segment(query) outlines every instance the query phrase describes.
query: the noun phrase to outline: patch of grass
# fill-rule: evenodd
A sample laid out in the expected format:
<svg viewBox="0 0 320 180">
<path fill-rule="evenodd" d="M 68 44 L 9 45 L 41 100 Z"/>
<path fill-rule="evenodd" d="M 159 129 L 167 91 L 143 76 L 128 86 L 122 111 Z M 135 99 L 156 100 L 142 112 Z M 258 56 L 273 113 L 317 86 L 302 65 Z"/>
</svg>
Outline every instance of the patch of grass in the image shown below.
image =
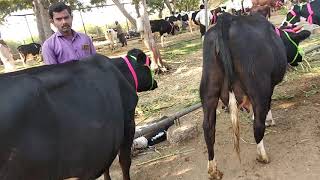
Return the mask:
<svg viewBox="0 0 320 180">
<path fill-rule="evenodd" d="M 285 7 L 281 7 L 281 9 L 277 12 L 281 15 L 286 15 L 288 13 L 288 9 Z"/>
<path fill-rule="evenodd" d="M 170 62 L 177 59 L 180 59 L 181 56 L 185 56 L 193 53 L 199 51 L 202 47 L 201 40 L 199 39 L 193 39 L 195 40 L 191 40 L 183 41 L 165 48 L 161 53 L 164 60 L 165 60 L 168 62 Z"/>
</svg>

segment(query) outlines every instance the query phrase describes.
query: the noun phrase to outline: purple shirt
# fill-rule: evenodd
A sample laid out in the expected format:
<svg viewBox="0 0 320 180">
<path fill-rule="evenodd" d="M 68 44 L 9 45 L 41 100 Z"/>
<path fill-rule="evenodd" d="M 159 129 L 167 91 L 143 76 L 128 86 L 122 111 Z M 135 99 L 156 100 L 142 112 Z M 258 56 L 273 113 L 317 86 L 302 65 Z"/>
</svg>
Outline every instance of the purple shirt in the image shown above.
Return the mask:
<svg viewBox="0 0 320 180">
<path fill-rule="evenodd" d="M 42 54 L 44 59 L 44 63 L 48 65 L 51 64 L 58 64 L 68 62 L 72 60 L 78 60 L 96 53 L 95 47 L 93 45 L 92 41 L 90 37 L 82 33 L 80 33 L 73 31 L 73 35 L 72 39 L 65 38 L 58 30 L 56 33 L 55 33 L 49 38 L 45 41 L 42 47 Z"/>
</svg>

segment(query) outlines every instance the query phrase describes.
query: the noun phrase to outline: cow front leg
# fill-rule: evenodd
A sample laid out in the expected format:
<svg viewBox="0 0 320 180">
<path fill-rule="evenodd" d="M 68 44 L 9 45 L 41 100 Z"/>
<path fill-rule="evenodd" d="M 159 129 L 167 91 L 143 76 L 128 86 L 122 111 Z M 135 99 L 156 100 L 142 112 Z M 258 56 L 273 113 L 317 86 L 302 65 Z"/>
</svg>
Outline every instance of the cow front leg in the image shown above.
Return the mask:
<svg viewBox="0 0 320 180">
<path fill-rule="evenodd" d="M 164 35 L 161 35 L 160 39 L 161 37 L 161 46 L 164 47 Z"/>
<path fill-rule="evenodd" d="M 215 133 L 216 119 L 216 110 L 219 98 L 217 97 L 212 97 L 209 99 L 205 99 L 202 104 L 203 104 L 204 117 L 203 124 L 204 136 L 208 152 L 208 172 L 210 179 L 221 179 L 223 175 L 223 173 L 218 170 L 217 165 L 214 154 Z"/>
</svg>

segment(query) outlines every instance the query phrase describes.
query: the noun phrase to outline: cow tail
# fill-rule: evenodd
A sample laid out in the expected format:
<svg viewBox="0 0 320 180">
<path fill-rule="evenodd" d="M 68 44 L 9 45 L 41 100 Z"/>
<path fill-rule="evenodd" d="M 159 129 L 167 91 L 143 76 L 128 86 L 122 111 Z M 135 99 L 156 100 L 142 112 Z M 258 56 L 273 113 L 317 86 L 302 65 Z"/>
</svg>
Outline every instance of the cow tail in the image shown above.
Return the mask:
<svg viewBox="0 0 320 180">
<path fill-rule="evenodd" d="M 233 68 L 233 63 L 231 57 L 231 55 L 228 43 L 229 37 L 228 35 L 233 16 L 229 14 L 223 14 L 218 19 L 217 25 L 218 42 L 218 46 L 216 47 L 216 51 L 220 58 L 224 67 L 225 77 L 225 81 L 227 82 L 228 86 L 228 90 L 230 91 L 232 90 L 231 86 L 233 82 L 234 73 Z"/>
<path fill-rule="evenodd" d="M 223 64 L 225 73 L 225 80 L 228 84 L 229 96 L 229 105 L 230 111 L 233 130 L 233 137 L 234 149 L 236 152 L 240 162 L 241 162 L 240 155 L 240 146 L 239 144 L 240 134 L 238 110 L 236 98 L 234 93 L 232 89 L 232 86 L 234 78 L 234 72 L 233 65 L 231 57 L 231 55 L 228 43 L 229 37 L 229 30 L 234 16 L 232 16 L 229 14 L 223 14 L 221 18 L 218 18 L 218 22 L 217 23 L 220 27 L 217 28 L 218 32 L 218 40 L 219 52 L 219 56 Z"/>
<path fill-rule="evenodd" d="M 231 118 L 232 125 L 233 131 L 233 138 L 234 150 L 236 151 L 237 155 L 238 158 L 241 163 L 240 152 L 240 146 L 239 142 L 240 138 L 240 134 L 239 117 L 237 103 L 235 95 L 233 92 L 229 92 L 229 107 Z"/>
</svg>

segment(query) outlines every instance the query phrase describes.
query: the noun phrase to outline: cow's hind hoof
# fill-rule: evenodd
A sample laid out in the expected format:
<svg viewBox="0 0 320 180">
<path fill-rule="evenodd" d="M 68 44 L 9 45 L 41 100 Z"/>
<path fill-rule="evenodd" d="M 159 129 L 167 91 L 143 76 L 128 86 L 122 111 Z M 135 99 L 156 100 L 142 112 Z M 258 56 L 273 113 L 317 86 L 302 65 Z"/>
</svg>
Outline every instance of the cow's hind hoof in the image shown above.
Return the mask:
<svg viewBox="0 0 320 180">
<path fill-rule="evenodd" d="M 268 164 L 270 162 L 268 157 L 266 156 L 267 157 L 263 157 L 259 155 L 258 155 L 256 159 L 257 161 L 261 163 Z"/>
<path fill-rule="evenodd" d="M 223 173 L 217 169 L 216 170 L 214 173 L 213 171 L 207 173 L 209 173 L 209 180 L 221 180 L 223 176 Z"/>
</svg>

